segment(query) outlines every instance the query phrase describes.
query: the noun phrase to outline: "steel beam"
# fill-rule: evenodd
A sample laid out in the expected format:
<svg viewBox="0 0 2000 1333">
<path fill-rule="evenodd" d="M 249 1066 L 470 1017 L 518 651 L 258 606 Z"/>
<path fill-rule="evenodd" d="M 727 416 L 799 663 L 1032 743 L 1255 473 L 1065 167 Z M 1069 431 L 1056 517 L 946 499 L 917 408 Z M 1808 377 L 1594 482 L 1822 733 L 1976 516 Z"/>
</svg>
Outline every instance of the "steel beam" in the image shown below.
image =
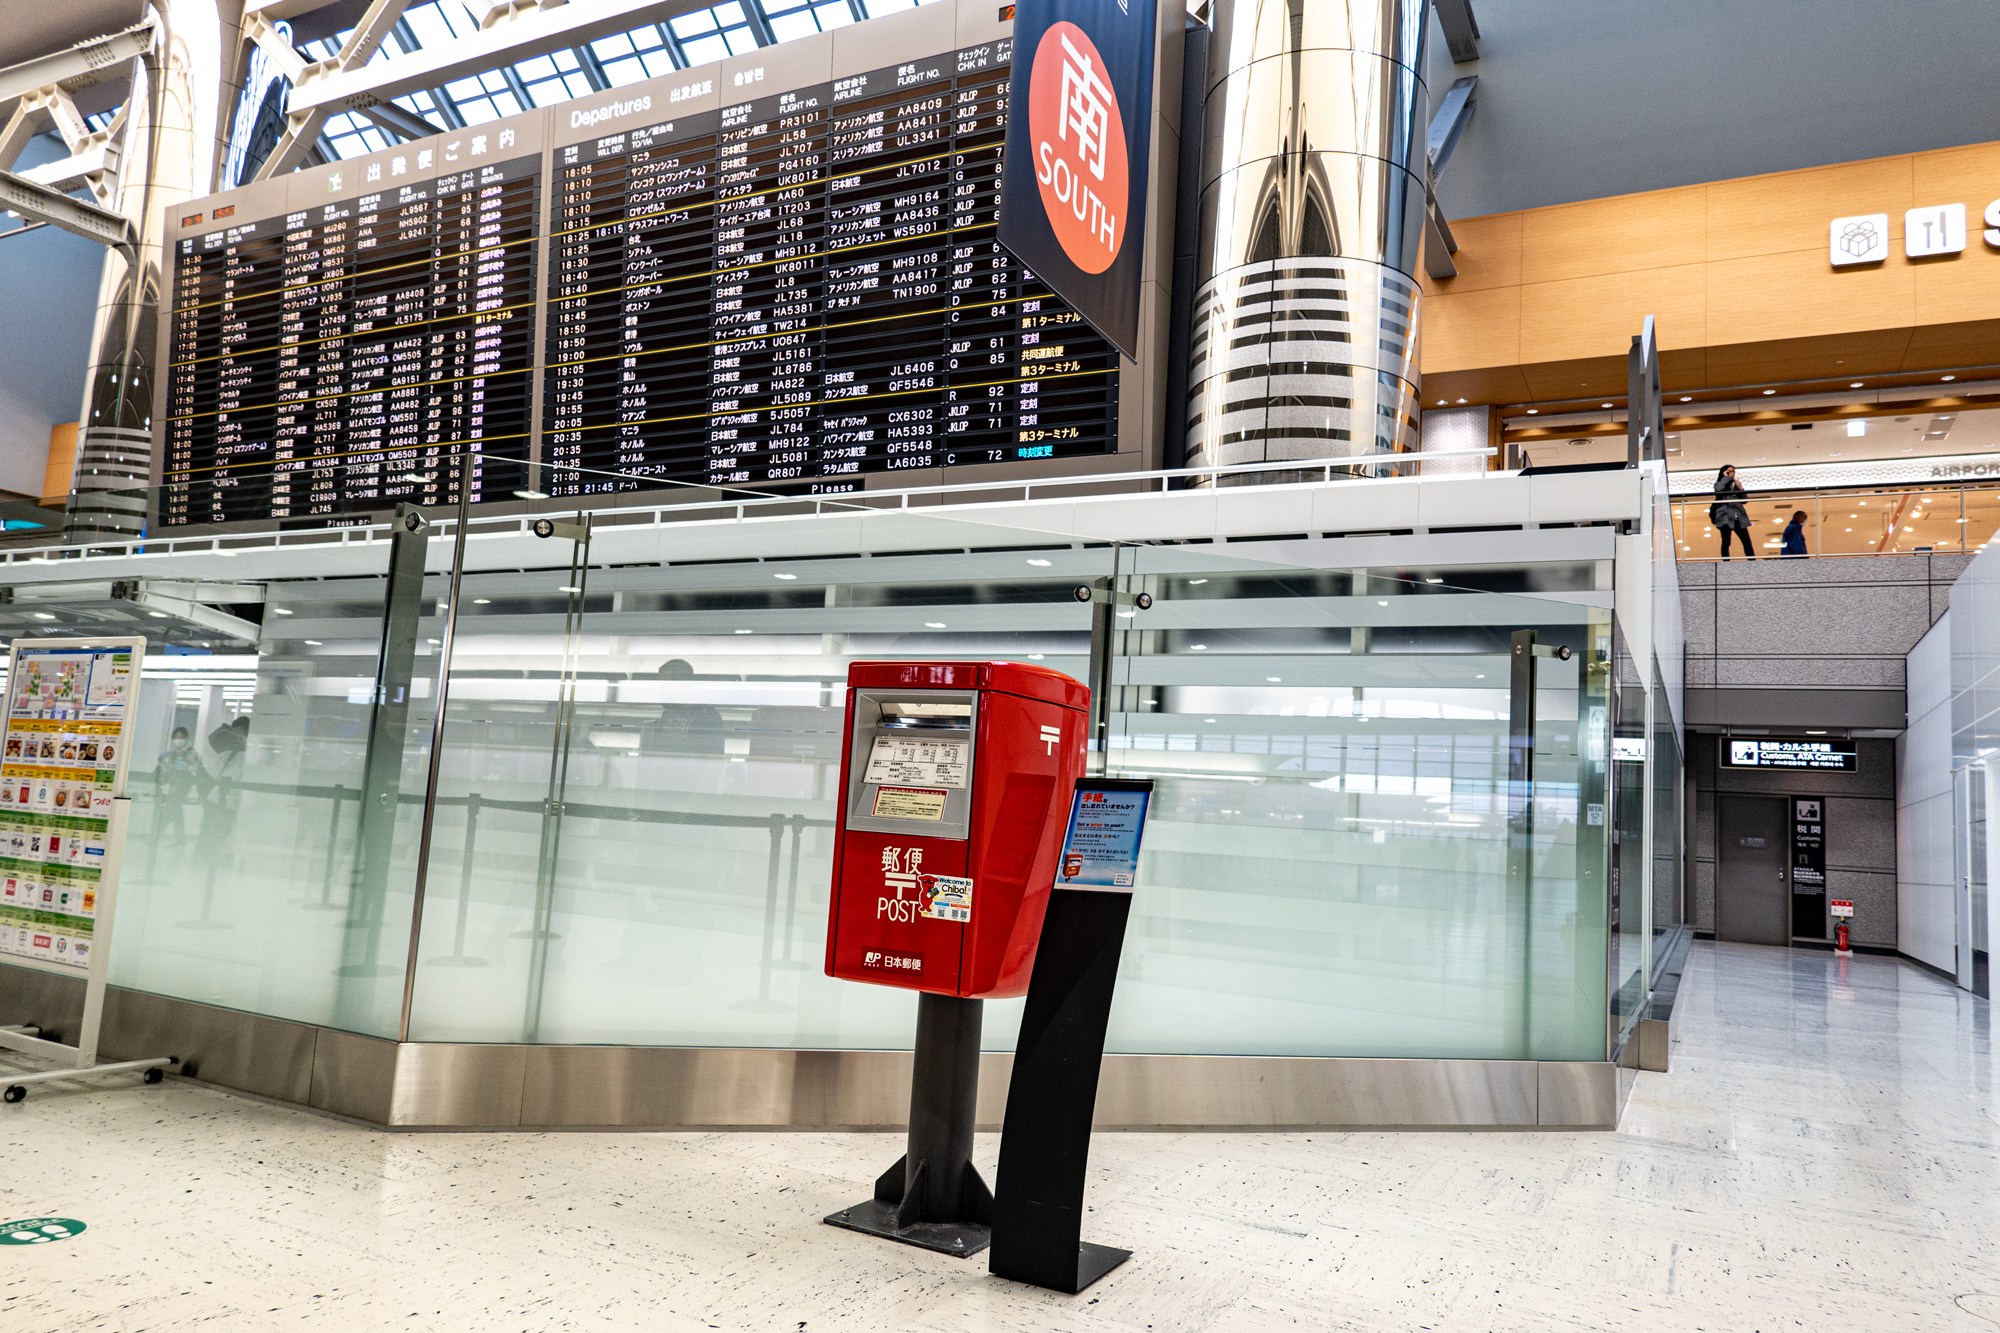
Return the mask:
<svg viewBox="0 0 2000 1333">
<path fill-rule="evenodd" d="M 443 133 L 442 129 L 421 116 L 393 101 L 360 108 L 359 113 L 406 142 Z"/>
<path fill-rule="evenodd" d="M 109 141 L 101 140 L 68 157 L 23 170 L 19 174 L 22 179 L 57 190 L 66 192 L 87 183 L 91 177 L 109 171 L 114 163 Z"/>
<path fill-rule="evenodd" d="M 271 20 L 259 12 L 246 15 L 243 26 L 244 36 L 253 42 L 281 74 L 294 84 L 299 80 L 309 62 L 274 25 Z"/>
<path fill-rule="evenodd" d="M 294 126 L 308 117 L 364 108 L 538 56 L 706 7 L 708 0 L 572 0 L 560 7 L 535 9 L 451 43 L 419 49 L 387 63 L 336 67 L 328 61 L 308 68 L 292 96 Z"/>
<path fill-rule="evenodd" d="M 346 70 L 360 69 L 370 61 L 401 18 L 411 0 L 373 0 L 334 58 L 339 69 Z"/>
<path fill-rule="evenodd" d="M 1435 0 L 1434 7 L 1454 63 L 1468 63 L 1480 59 L 1479 45 L 1480 31 L 1472 9 L 1471 0 Z"/>
<path fill-rule="evenodd" d="M 1425 226 L 1424 259 L 1427 275 L 1434 279 L 1454 278 L 1458 271 L 1452 257 L 1458 249 L 1447 222 L 1433 195 L 1427 204 Z"/>
<path fill-rule="evenodd" d="M 57 84 L 84 86 L 110 77 L 128 61 L 152 51 L 155 37 L 154 21 L 149 19 L 133 27 L 111 35 L 90 39 L 67 49 L 24 61 L 0 70 L 0 105 L 38 89 Z"/>
<path fill-rule="evenodd" d="M 1459 77 L 1446 91 L 1430 123 L 1427 134 L 1427 156 L 1434 179 L 1442 173 L 1457 144 L 1471 121 L 1477 105 L 1478 75 Z"/>
<path fill-rule="evenodd" d="M 136 252 L 137 236 L 130 222 L 120 214 L 81 200 L 11 172 L 0 172 L 0 204 L 32 220 L 46 222 L 72 233 L 131 254 Z"/>
<path fill-rule="evenodd" d="M 296 112 L 288 116 L 288 126 L 253 178 L 260 181 L 274 179 L 299 167 L 318 144 L 328 116 L 328 111 L 315 109 L 302 114 Z"/>
<path fill-rule="evenodd" d="M 38 133 L 37 124 L 39 117 L 35 109 L 17 103 L 4 127 L 0 129 L 0 170 L 7 170 L 11 168 L 31 139 Z"/>
</svg>

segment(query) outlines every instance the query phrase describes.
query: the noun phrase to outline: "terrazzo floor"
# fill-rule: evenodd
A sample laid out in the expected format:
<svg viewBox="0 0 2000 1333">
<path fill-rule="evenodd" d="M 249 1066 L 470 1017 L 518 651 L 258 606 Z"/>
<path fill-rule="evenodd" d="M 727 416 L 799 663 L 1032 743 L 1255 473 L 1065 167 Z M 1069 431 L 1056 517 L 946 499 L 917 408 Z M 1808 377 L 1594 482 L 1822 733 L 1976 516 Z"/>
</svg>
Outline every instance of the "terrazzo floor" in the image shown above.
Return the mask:
<svg viewBox="0 0 2000 1333">
<path fill-rule="evenodd" d="M 1990 1330 L 2000 1326 L 2000 1137 L 1988 1006 L 1907 963 L 1698 944 L 1681 991 L 1671 1074 L 1642 1074 L 1616 1134 L 1102 1135 L 1097 1142 L 1087 1238 L 1137 1250 L 1133 1261 L 1081 1297 L 1063 1298 L 991 1279 L 982 1267 L 821 1226 L 822 1214 L 859 1198 L 899 1148 L 893 1136 L 802 1134 L 383 1134 L 185 1083 L 37 1091 L 24 1105 L 0 1107 L 0 1218 L 50 1215 L 84 1220 L 87 1232 L 56 1243 L 0 1247 L 0 1330 L 753 1330 L 759 1333 L 1064 1330 L 1243 1333 L 1255 1330 L 1744 1330 Z"/>
</svg>

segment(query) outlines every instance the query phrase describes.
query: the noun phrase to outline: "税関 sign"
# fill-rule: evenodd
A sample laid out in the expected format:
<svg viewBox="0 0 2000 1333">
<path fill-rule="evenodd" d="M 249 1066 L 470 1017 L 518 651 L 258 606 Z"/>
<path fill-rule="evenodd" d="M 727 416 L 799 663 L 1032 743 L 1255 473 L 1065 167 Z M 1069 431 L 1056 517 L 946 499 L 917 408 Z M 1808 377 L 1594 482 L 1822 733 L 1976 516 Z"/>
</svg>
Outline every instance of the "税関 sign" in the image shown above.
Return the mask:
<svg viewBox="0 0 2000 1333">
<path fill-rule="evenodd" d="M 1017 8 L 1010 116 L 1005 144 L 998 241 L 1127 356 L 1136 358 L 1150 159 L 1156 32 L 1156 0 L 1044 0 Z"/>
<path fill-rule="evenodd" d="M 1826 927 L 1825 897 L 1827 888 L 1825 825 L 1825 800 L 1820 797 L 1794 797 L 1791 801 L 1791 881 L 1794 937 L 1824 938 Z"/>
<path fill-rule="evenodd" d="M 1853 772 L 1858 770 L 1858 751 L 1854 741 L 1810 737 L 1806 738 L 1738 737 L 1724 737 L 1719 751 L 1721 765 L 1728 768 L 1806 770 Z"/>
</svg>

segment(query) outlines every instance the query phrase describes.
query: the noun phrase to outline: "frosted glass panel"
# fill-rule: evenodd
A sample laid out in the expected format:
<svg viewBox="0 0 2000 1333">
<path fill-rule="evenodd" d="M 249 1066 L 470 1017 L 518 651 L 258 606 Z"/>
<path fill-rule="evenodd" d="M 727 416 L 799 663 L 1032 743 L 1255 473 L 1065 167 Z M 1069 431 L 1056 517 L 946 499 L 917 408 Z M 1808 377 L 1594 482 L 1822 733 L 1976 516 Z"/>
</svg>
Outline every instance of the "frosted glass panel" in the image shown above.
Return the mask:
<svg viewBox="0 0 2000 1333">
<path fill-rule="evenodd" d="M 1157 599 L 1124 633 L 1110 771 L 1159 782 L 1113 1025 L 1112 1048 L 1131 1052 L 1591 1059 L 1604 1057 L 1605 963 L 1602 828 L 1589 824 L 1590 781 L 1603 781 L 1605 713 L 1580 694 L 1583 662 L 1609 612 L 1536 598 L 1469 592 L 1362 572 L 1279 569 L 1168 548 L 1139 553 L 1137 583 Z M 1522 627 L 1576 651 L 1575 660 L 1540 663 L 1533 877 L 1525 888 L 1508 878 L 1508 635 Z"/>
<path fill-rule="evenodd" d="M 412 908 L 412 888 L 428 757 L 429 709 L 439 623 L 430 598 L 415 608 L 415 674 L 399 721 L 400 751 L 367 832 L 381 853 L 364 858 L 361 821 L 388 581 L 376 575 L 264 584 L 234 602 L 222 589 L 196 593 L 195 600 L 225 603 L 242 626 L 237 636 L 214 627 L 149 620 L 149 649 L 131 791 L 135 807 L 110 977 L 117 986 L 391 1038 L 398 1030 Z M 175 729 L 186 731 L 186 748 L 174 748 Z"/>
<path fill-rule="evenodd" d="M 468 577 L 456 632 L 438 815 L 426 897 L 412 1028 L 415 1039 L 846 1048 L 908 1047 L 916 1008 L 910 991 L 829 980 L 823 966 L 847 667 L 855 659 L 1016 659 L 1086 675 L 1091 611 L 1073 597 L 1077 584 L 1111 575 L 1113 552 L 1052 547 L 592 572 L 581 586 L 558 572 Z M 576 667 L 575 720 L 565 743 L 557 728 L 565 668 L 564 613 L 579 585 L 584 610 L 570 656 Z M 984 1029 L 989 1047 L 1010 1046 L 1019 1004 L 989 1004 Z M 952 526 L 965 546 L 992 539 L 970 524 Z"/>
</svg>

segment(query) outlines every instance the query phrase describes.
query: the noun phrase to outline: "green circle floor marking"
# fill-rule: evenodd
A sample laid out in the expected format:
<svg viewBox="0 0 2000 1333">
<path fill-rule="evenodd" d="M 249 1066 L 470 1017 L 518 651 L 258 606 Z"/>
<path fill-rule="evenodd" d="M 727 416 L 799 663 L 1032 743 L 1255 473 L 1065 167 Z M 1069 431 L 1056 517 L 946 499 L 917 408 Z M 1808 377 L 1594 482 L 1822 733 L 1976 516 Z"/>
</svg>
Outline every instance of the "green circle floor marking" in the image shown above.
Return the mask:
<svg viewBox="0 0 2000 1333">
<path fill-rule="evenodd" d="M 79 1220 L 66 1218 L 45 1217 L 0 1222 L 0 1245 L 34 1245 L 69 1239 L 86 1230 L 86 1224 Z"/>
</svg>

